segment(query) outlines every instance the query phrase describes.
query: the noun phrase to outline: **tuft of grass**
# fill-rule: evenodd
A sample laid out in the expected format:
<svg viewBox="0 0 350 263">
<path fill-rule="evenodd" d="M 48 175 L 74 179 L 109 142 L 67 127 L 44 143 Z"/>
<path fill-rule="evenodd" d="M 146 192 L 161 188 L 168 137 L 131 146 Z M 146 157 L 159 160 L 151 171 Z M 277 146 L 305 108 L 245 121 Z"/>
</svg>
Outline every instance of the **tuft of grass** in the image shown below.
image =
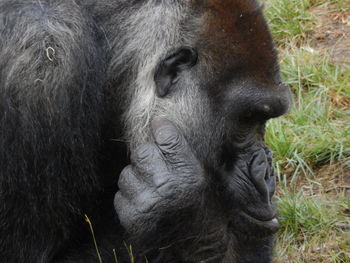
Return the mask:
<svg viewBox="0 0 350 263">
<path fill-rule="evenodd" d="M 127 250 L 129 255 L 130 263 L 135 263 L 134 252 L 133 254 L 133 249 L 132 245 L 130 245 L 128 246 L 125 241 L 124 244 L 124 245 L 126 249 Z"/>
<path fill-rule="evenodd" d="M 90 219 L 86 214 L 85 216 L 85 220 L 88 224 L 93 238 L 94 244 L 96 251 L 96 253 L 98 257 L 99 263 L 103 263 L 100 252 L 98 246 L 94 231 L 92 223 Z"/>
<path fill-rule="evenodd" d="M 345 209 L 344 204 L 348 201 L 336 200 L 328 200 L 324 197 L 320 196 L 308 196 L 302 192 L 296 193 L 290 193 L 289 191 L 285 191 L 282 195 L 278 196 L 279 218 L 282 226 L 281 231 L 290 233 L 295 238 L 294 242 L 303 242 L 306 236 L 310 236 L 311 237 L 315 235 L 321 240 L 328 239 L 331 233 L 337 231 L 350 230 L 350 218 L 344 214 Z"/>
<path fill-rule="evenodd" d="M 335 7 L 342 10 L 342 11 L 350 9 L 350 7 L 349 0 L 309 0 L 310 5 L 314 6 L 317 5 L 334 5 L 334 7 Z"/>
<path fill-rule="evenodd" d="M 277 44 L 281 46 L 286 46 L 290 43 L 299 44 L 305 39 L 308 31 L 310 31 L 315 22 L 315 17 L 311 13 L 307 12 L 307 8 L 310 7 L 310 0 L 267 0 L 263 2 L 265 2 L 267 6 L 265 13 L 269 20 L 273 36 Z"/>
<path fill-rule="evenodd" d="M 347 156 L 350 156 L 350 109 L 347 104 L 350 103 L 350 88 L 349 84 L 350 74 L 350 70 L 331 64 L 328 57 L 324 57 L 318 56 L 312 48 L 308 47 L 298 48 L 293 46 L 283 53 L 281 64 L 282 64 L 282 72 L 286 80 L 286 84 L 290 86 L 292 90 L 294 98 L 294 103 L 287 117 L 271 121 L 267 128 L 267 133 L 266 140 L 276 154 L 276 160 L 279 165 L 290 167 L 294 169 L 297 173 L 301 172 L 306 175 L 312 174 L 313 168 L 325 164 L 345 160 Z"/>
<path fill-rule="evenodd" d="M 266 6 L 265 16 L 267 16 L 274 39 L 279 46 L 286 47 L 290 44 L 297 45 L 301 45 L 307 38 L 309 32 L 313 29 L 317 22 L 317 17 L 310 12 L 309 11 L 310 7 L 318 5 L 332 5 L 336 8 L 341 9 L 342 11 L 350 9 L 349 0 L 264 0 L 262 1 Z"/>
<path fill-rule="evenodd" d="M 337 262 L 350 262 L 350 224 L 349 209 L 350 201 L 346 198 L 336 199 L 328 199 L 323 196 L 307 196 L 302 191 L 297 193 L 291 193 L 286 188 L 278 198 L 278 206 L 279 206 L 281 229 L 277 245 L 276 258 L 276 263 L 289 262 L 293 263 L 310 262 L 324 263 Z"/>
<path fill-rule="evenodd" d="M 113 249 L 113 254 L 115 262 L 116 263 L 118 263 L 117 254 L 116 253 L 116 249 Z"/>
</svg>

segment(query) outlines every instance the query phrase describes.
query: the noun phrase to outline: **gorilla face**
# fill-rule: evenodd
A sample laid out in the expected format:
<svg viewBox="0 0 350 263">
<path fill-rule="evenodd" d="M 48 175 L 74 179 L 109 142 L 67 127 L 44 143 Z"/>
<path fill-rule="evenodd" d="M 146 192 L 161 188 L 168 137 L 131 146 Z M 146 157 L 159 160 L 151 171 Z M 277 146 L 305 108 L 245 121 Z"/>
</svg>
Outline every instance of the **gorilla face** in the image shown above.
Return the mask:
<svg viewBox="0 0 350 263">
<path fill-rule="evenodd" d="M 268 119 L 280 116 L 288 110 L 290 98 L 289 91 L 281 82 L 276 52 L 260 7 L 255 0 L 226 0 L 184 1 L 159 2 L 160 1 L 146 1 L 130 16 L 137 27 L 130 33 L 133 39 L 140 39 L 140 43 L 129 45 L 129 52 L 139 58 L 131 72 L 136 72 L 126 86 L 131 97 L 130 106 L 126 108 L 125 118 L 131 150 L 152 139 L 149 129 L 150 120 L 156 116 L 165 117 L 175 123 L 183 133 L 208 172 L 208 179 L 220 183 L 222 198 L 226 198 L 232 206 L 229 210 L 235 214 L 236 225 L 244 221 L 241 230 L 249 229 L 274 232 L 277 228 L 274 208 L 271 201 L 275 186 L 271 154 L 263 142 L 265 124 Z"/>
</svg>

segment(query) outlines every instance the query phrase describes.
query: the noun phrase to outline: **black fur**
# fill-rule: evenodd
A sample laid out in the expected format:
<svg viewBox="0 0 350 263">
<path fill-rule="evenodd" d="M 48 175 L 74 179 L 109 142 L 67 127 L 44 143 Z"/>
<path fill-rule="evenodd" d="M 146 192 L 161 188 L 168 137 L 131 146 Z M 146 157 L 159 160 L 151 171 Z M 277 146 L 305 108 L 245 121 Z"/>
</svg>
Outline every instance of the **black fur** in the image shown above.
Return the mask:
<svg viewBox="0 0 350 263">
<path fill-rule="evenodd" d="M 53 1 L 39 5 L 37 1 L 0 1 L 1 26 L 0 31 L 0 120 L 1 204 L 0 220 L 1 224 L 0 262 L 51 262 L 62 253 L 91 239 L 84 222 L 84 214 L 91 216 L 93 221 L 96 212 L 104 217 L 104 211 L 100 209 L 103 196 L 108 194 L 102 184 L 103 172 L 101 165 L 101 153 L 104 142 L 102 135 L 103 114 L 105 99 L 104 85 L 106 68 L 104 56 L 95 24 L 86 11 L 71 1 Z M 114 184 L 111 194 L 116 191 L 116 180 Z"/>
</svg>

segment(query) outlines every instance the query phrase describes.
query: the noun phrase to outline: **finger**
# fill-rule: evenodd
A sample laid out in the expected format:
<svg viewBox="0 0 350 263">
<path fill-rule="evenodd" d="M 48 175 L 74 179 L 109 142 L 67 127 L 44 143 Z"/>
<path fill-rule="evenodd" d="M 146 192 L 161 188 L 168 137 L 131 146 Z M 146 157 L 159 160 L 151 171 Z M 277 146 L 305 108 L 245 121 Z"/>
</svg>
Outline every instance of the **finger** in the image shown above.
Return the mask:
<svg viewBox="0 0 350 263">
<path fill-rule="evenodd" d="M 179 164 L 179 165 L 184 164 L 194 163 L 196 159 L 185 138 L 175 126 L 169 120 L 159 117 L 155 117 L 152 121 L 151 125 L 153 136 L 158 147 L 169 163 L 174 165 Z"/>
<path fill-rule="evenodd" d="M 122 195 L 129 200 L 134 200 L 137 196 L 137 194 L 144 190 L 145 187 L 143 183 L 138 179 L 134 170 L 132 166 L 130 165 L 126 167 L 125 167 L 121 173 L 119 177 L 118 184 L 119 189 Z"/>
<path fill-rule="evenodd" d="M 140 146 L 134 153 L 131 154 L 131 162 L 137 172 L 137 176 L 141 177 L 138 179 L 150 184 L 155 183 L 157 186 L 157 182 L 153 182 L 159 177 L 167 177 L 169 173 L 169 170 L 163 155 L 155 144 L 149 144 L 151 143 Z"/>
<path fill-rule="evenodd" d="M 129 229 L 130 229 L 130 220 L 128 219 L 132 218 L 135 213 L 135 209 L 131 202 L 126 198 L 124 196 L 119 190 L 115 195 L 114 200 L 114 207 L 115 209 L 121 224 L 124 228 Z"/>
</svg>

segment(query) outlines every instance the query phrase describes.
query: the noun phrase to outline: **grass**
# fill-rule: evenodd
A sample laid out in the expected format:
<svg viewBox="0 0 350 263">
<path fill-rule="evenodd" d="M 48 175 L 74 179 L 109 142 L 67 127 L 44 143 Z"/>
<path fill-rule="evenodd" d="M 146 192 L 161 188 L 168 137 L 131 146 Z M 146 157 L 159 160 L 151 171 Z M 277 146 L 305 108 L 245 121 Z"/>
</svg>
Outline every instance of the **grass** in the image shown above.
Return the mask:
<svg viewBox="0 0 350 263">
<path fill-rule="evenodd" d="M 350 102 L 350 89 L 348 81 L 350 78 L 350 70 L 346 70 L 339 66 L 332 65 L 329 61 L 329 57 L 322 57 L 315 55 L 307 48 L 293 48 L 284 53 L 282 60 L 282 71 L 288 85 L 292 88 L 294 96 L 294 104 L 289 115 L 285 118 L 273 120 L 268 127 L 268 134 L 267 141 L 276 154 L 276 159 L 278 163 L 282 165 L 304 170 L 305 174 L 313 172 L 312 167 L 337 161 L 342 161 L 350 155 L 350 132 L 349 117 L 350 111 L 349 107 L 341 105 Z"/>
<path fill-rule="evenodd" d="M 315 47 L 312 37 L 314 31 L 320 22 L 320 18 L 313 11 L 313 6 L 320 5 L 337 12 L 343 12 L 350 9 L 350 0 L 265 0 L 266 12 L 274 38 L 280 50 L 281 71 L 286 82 L 291 88 L 294 96 L 294 104 L 289 114 L 285 117 L 271 121 L 268 127 L 266 141 L 275 153 L 276 165 L 280 189 L 276 199 L 280 210 L 280 220 L 282 228 L 277 241 L 276 258 L 276 263 L 299 263 L 303 262 L 332 263 L 350 263 L 350 207 L 349 186 L 344 178 L 350 178 L 350 64 L 337 64 L 332 61 L 331 52 L 332 46 L 327 50 L 321 50 Z"/>
<path fill-rule="evenodd" d="M 305 34 L 310 30 L 313 23 L 313 18 L 311 14 L 306 11 L 307 7 L 309 7 L 309 0 L 288 0 L 284 1 L 280 0 L 267 0 L 268 10 L 267 8 L 266 14 L 269 18 L 270 22 L 270 26 L 275 40 L 278 45 L 288 45 L 289 43 L 300 44 L 301 41 L 305 39 L 306 35 Z"/>
<path fill-rule="evenodd" d="M 323 196 L 317 196 L 311 197 L 302 193 L 292 193 L 287 190 L 279 197 L 280 221 L 282 226 L 277 246 L 278 255 L 276 257 L 276 263 L 293 262 L 345 262 L 350 262 L 350 256 L 349 252 L 350 244 L 349 226 L 350 222 L 349 216 L 347 213 L 350 204 L 348 199 L 344 198 L 334 199 L 328 199 Z"/>
</svg>

